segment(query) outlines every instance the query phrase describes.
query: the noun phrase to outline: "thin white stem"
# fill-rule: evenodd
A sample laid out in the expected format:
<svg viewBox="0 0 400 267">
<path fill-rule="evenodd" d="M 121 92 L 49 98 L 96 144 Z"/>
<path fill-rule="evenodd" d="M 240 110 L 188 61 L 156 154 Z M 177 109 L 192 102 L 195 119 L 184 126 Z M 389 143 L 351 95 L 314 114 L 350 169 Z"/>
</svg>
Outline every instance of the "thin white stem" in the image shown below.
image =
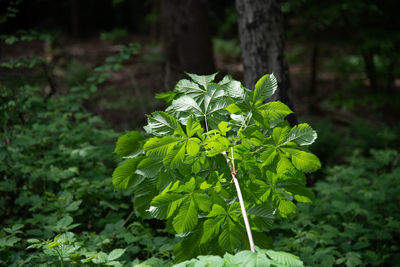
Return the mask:
<svg viewBox="0 0 400 267">
<path fill-rule="evenodd" d="M 246 229 L 247 234 L 248 236 L 250 248 L 252 252 L 255 252 L 254 243 L 252 235 L 251 229 L 243 199 L 239 183 L 236 177 L 236 171 L 234 163 L 233 148 L 232 146 L 231 149 L 231 160 L 225 152 L 222 153 L 226 159 L 228 165 L 230 169 L 232 177 L 232 179 L 234 182 L 238 197 L 241 208 L 241 210 Z"/>
<path fill-rule="evenodd" d="M 204 114 L 205 124 L 206 132 L 208 132 L 208 129 L 207 118 L 206 114 Z"/>
</svg>

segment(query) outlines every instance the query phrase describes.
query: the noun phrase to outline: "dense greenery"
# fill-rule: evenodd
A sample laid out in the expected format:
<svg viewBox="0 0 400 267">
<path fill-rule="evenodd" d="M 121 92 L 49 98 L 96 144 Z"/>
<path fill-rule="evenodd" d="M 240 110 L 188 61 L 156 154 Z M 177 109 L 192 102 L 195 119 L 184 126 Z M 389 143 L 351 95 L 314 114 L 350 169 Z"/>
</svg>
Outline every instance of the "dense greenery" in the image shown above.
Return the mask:
<svg viewBox="0 0 400 267">
<path fill-rule="evenodd" d="M 7 80 L 1 87 L 1 115 L 0 172 L 1 176 L 0 185 L 0 219 L 4 228 L 0 230 L 0 264 L 6 266 L 26 265 L 31 266 L 55 266 L 61 263 L 79 263 L 86 266 L 105 264 L 119 266 L 128 262 L 138 263 L 142 260 L 155 256 L 170 258 L 173 240 L 160 232 L 160 236 L 144 222 L 137 220 L 132 210 L 130 190 L 124 193 L 115 192 L 112 186 L 111 174 L 117 159 L 112 153 L 118 133 L 104 128 L 104 122 L 99 118 L 85 111 L 82 104 L 109 75 L 108 70 L 119 68 L 121 62 L 137 51 L 134 46 L 122 47 L 120 54 L 107 59 L 107 63 L 98 67 L 85 83 L 71 88 L 67 94 L 46 92 L 41 85 L 29 85 L 28 80 Z"/>
</svg>

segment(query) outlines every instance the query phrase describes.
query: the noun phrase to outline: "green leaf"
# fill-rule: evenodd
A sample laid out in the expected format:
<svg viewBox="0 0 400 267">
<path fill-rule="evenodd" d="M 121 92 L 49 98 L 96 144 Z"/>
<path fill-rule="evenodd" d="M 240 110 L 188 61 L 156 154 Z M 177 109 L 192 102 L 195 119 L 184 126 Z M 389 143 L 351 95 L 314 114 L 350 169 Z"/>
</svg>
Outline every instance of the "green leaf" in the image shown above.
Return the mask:
<svg viewBox="0 0 400 267">
<path fill-rule="evenodd" d="M 266 250 L 266 254 L 275 262 L 280 264 L 284 266 L 293 267 L 302 267 L 304 266 L 302 261 L 296 256 L 292 254 L 285 252 L 280 251 Z"/>
<path fill-rule="evenodd" d="M 173 225 L 174 229 L 178 234 L 188 232 L 194 229 L 197 224 L 198 220 L 198 216 L 197 211 L 195 205 L 195 203 L 192 198 L 189 198 L 180 208 L 178 213 L 174 219 L 173 220 Z"/>
<path fill-rule="evenodd" d="M 230 97 L 241 100 L 245 99 L 246 95 L 246 91 L 245 90 L 239 81 L 232 80 L 228 82 L 221 85 L 222 88 L 225 93 L 226 94 Z"/>
<path fill-rule="evenodd" d="M 271 165 L 274 161 L 276 158 L 276 157 L 278 154 L 275 148 L 269 148 L 260 154 L 260 159 L 263 163 L 262 164 L 263 168 L 265 166 Z"/>
<path fill-rule="evenodd" d="M 200 147 L 199 143 L 191 139 L 190 138 L 187 142 L 186 150 L 187 150 L 188 155 L 192 156 L 196 156 L 198 153 L 200 149 Z"/>
<path fill-rule="evenodd" d="M 112 261 L 117 259 L 123 255 L 126 249 L 115 249 L 113 250 L 108 254 L 107 261 Z"/>
<path fill-rule="evenodd" d="M 206 216 L 209 217 L 213 217 L 217 216 L 226 215 L 227 213 L 227 211 L 221 206 L 217 204 L 214 204 L 212 207 L 212 208 L 211 212 Z"/>
<path fill-rule="evenodd" d="M 193 98 L 189 97 L 191 96 L 184 95 L 173 101 L 170 107 L 172 110 L 180 112 L 187 112 L 193 114 L 197 116 L 203 116 L 204 114 L 203 110 L 201 108 L 196 102 Z"/>
<path fill-rule="evenodd" d="M 271 262 L 264 253 L 255 253 L 251 251 L 247 250 L 245 251 L 241 251 L 232 257 L 229 257 L 227 263 L 228 266 L 233 266 L 264 267 L 272 267 Z"/>
<path fill-rule="evenodd" d="M 272 101 L 274 102 L 269 102 L 257 108 L 258 110 L 262 115 L 264 117 L 270 122 L 271 127 L 274 127 L 284 119 L 285 117 L 293 112 L 288 106 L 283 103 L 279 101 Z"/>
<path fill-rule="evenodd" d="M 148 134 L 159 136 L 172 135 L 180 126 L 176 119 L 170 115 L 164 112 L 160 111 L 155 111 L 157 112 L 153 112 L 151 116 L 148 116 L 148 125 L 144 127 L 144 128 Z"/>
<path fill-rule="evenodd" d="M 242 245 L 243 240 L 241 239 L 241 235 L 238 229 L 234 228 L 225 228 L 221 233 L 219 236 L 218 241 L 219 245 L 225 250 L 229 251 L 233 251 L 238 248 L 242 246 L 243 244 Z"/>
<path fill-rule="evenodd" d="M 263 101 L 267 99 L 272 96 L 277 89 L 277 81 L 274 75 L 272 74 L 266 74 L 257 81 L 254 92 L 253 101 L 255 103 L 259 101 Z"/>
<path fill-rule="evenodd" d="M 317 133 L 306 123 L 303 123 L 295 126 L 291 129 L 289 134 L 283 143 L 284 144 L 288 143 L 289 142 L 294 142 L 300 146 L 309 145 L 313 143 L 317 137 Z"/>
<path fill-rule="evenodd" d="M 119 138 L 116 145 L 114 152 L 115 153 L 121 157 L 127 156 L 132 154 L 140 150 L 141 146 L 141 141 L 145 139 L 144 138 L 138 131 L 131 131 L 120 137 Z"/>
<path fill-rule="evenodd" d="M 289 148 L 287 148 L 281 149 L 291 155 L 291 160 L 294 166 L 299 170 L 305 172 L 313 172 L 321 168 L 321 164 L 319 160 L 314 154 L 300 150 Z"/>
<path fill-rule="evenodd" d="M 215 77 L 216 77 L 217 73 L 216 73 L 209 75 L 199 75 L 188 73 L 184 73 L 187 75 L 194 81 L 205 88 L 207 88 L 207 86 L 210 82 L 214 81 Z"/>
<path fill-rule="evenodd" d="M 182 143 L 181 144 L 176 147 L 178 148 L 175 148 L 169 151 L 167 155 L 164 158 L 164 163 L 165 165 L 170 167 L 171 168 L 176 168 L 181 164 L 183 163 L 185 155 L 185 145 L 186 144 Z"/>
<path fill-rule="evenodd" d="M 221 133 L 221 135 L 225 136 L 227 132 L 232 128 L 227 126 L 229 125 L 229 123 L 224 121 L 221 121 L 218 125 L 218 127 Z"/>
<path fill-rule="evenodd" d="M 199 122 L 196 117 L 192 116 L 190 116 L 187 121 L 186 127 L 187 137 L 191 138 L 194 134 L 198 133 L 201 133 L 203 130 Z"/>
<path fill-rule="evenodd" d="M 271 219 L 275 218 L 274 213 L 274 208 L 273 208 L 269 205 L 267 203 L 263 203 L 263 204 L 256 205 L 248 209 L 248 213 L 259 217 Z"/>
<path fill-rule="evenodd" d="M 273 140 L 276 145 L 281 145 L 287 138 L 290 132 L 290 127 L 288 126 L 285 126 L 281 127 L 276 127 L 273 129 L 273 133 L 272 136 Z"/>
<path fill-rule="evenodd" d="M 195 99 L 196 99 L 196 97 L 200 96 L 206 93 L 206 90 L 201 88 L 200 87 L 198 84 L 192 81 L 186 79 L 182 79 L 176 84 L 174 89 L 179 92 L 183 93 L 190 96 Z"/>
<path fill-rule="evenodd" d="M 126 161 L 121 165 L 115 169 L 112 176 L 113 182 L 114 187 L 122 189 L 126 189 L 131 186 L 138 175 L 135 172 L 139 163 L 143 160 L 143 157 L 138 157 L 134 158 L 131 158 Z"/>
<path fill-rule="evenodd" d="M 146 152 L 147 157 L 148 156 L 155 156 L 164 157 L 172 150 L 174 146 L 182 141 L 182 139 L 178 137 L 166 136 L 165 136 L 161 138 L 157 137 L 151 138 L 145 143 L 143 148 Z"/>
<path fill-rule="evenodd" d="M 208 219 L 204 222 L 203 227 L 203 235 L 202 235 L 200 243 L 205 243 L 211 239 L 219 234 L 222 222 L 223 222 L 223 218 L 211 218 L 213 219 Z"/>
<path fill-rule="evenodd" d="M 161 160 L 157 160 L 150 158 L 144 158 L 138 165 L 136 171 L 136 173 L 145 177 L 149 177 L 149 178 L 157 176 L 163 166 Z"/>
</svg>

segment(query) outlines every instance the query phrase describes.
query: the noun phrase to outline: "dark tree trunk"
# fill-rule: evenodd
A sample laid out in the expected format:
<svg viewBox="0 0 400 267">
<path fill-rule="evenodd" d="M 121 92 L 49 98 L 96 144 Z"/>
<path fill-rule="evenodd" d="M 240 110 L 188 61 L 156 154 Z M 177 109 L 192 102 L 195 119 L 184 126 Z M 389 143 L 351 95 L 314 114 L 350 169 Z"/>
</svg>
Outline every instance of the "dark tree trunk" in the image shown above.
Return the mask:
<svg viewBox="0 0 400 267">
<path fill-rule="evenodd" d="M 212 46 L 211 36 L 209 28 L 206 9 L 202 0 L 163 0 L 161 4 L 161 14 L 163 50 L 166 62 L 166 86 L 171 87 L 179 78 L 183 77 L 183 72 L 189 72 L 197 74 L 209 74 L 215 71 Z"/>
<path fill-rule="evenodd" d="M 70 12 L 71 24 L 71 28 L 72 36 L 74 36 L 76 38 L 80 36 L 80 27 L 79 6 L 78 0 L 70 0 Z"/>
<path fill-rule="evenodd" d="M 374 54 L 371 50 L 368 50 L 363 52 L 363 56 L 365 67 L 365 71 L 367 76 L 370 83 L 370 87 L 372 91 L 376 91 L 378 87 L 375 65 L 373 60 Z"/>
<path fill-rule="evenodd" d="M 279 100 L 293 107 L 289 97 L 290 83 L 288 68 L 284 56 L 283 17 L 281 11 L 280 1 L 276 0 L 236 0 L 236 6 L 239 16 L 238 22 L 239 28 L 240 44 L 244 69 L 244 85 L 250 89 L 253 89 L 255 84 L 259 78 L 268 73 L 274 73 L 278 80 L 278 90 L 271 100 Z"/>
</svg>

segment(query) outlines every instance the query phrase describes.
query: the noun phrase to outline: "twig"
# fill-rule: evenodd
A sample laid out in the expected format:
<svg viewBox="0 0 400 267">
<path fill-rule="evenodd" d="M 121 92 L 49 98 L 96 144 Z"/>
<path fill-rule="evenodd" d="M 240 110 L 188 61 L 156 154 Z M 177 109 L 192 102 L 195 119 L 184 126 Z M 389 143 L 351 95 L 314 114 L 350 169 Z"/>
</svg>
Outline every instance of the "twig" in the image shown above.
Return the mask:
<svg viewBox="0 0 400 267">
<path fill-rule="evenodd" d="M 241 208 L 241 210 L 246 229 L 249 241 L 250 248 L 252 252 L 255 252 L 254 243 L 251 230 L 250 223 L 249 223 L 246 210 L 239 183 L 236 177 L 237 172 L 235 168 L 234 161 L 233 151 L 233 147 L 231 147 L 231 159 L 229 159 L 229 158 L 225 151 L 221 153 L 224 155 L 224 156 L 231 171 L 232 179 L 234 182 L 238 197 Z"/>
</svg>

